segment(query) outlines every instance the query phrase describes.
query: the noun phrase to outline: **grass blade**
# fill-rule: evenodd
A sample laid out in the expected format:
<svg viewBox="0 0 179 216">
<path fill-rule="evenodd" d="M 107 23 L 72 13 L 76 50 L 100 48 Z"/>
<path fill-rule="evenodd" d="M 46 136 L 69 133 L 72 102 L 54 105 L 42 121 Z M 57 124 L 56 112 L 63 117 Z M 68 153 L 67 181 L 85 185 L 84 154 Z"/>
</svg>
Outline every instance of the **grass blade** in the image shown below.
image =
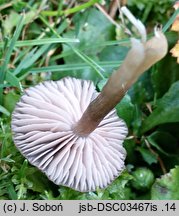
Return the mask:
<svg viewBox="0 0 179 216">
<path fill-rule="evenodd" d="M 179 13 L 179 9 L 178 8 L 170 18 L 163 28 L 163 32 L 166 32 L 170 27 L 173 23 Z"/>
<path fill-rule="evenodd" d="M 43 73 L 54 72 L 61 72 L 73 70 L 79 70 L 83 71 L 84 69 L 88 69 L 92 67 L 87 63 L 79 63 L 77 64 L 72 64 L 60 65 L 56 65 L 45 67 L 33 68 L 28 71 L 28 73 L 23 74 L 19 77 L 19 81 L 20 80 L 27 76 L 28 74 L 33 73 L 40 73 L 45 72 Z M 101 62 L 97 62 L 97 64 L 104 68 L 117 68 L 121 65 L 122 61 L 103 61 Z"/>
<path fill-rule="evenodd" d="M 42 39 L 37 39 L 31 40 L 17 41 L 14 46 L 16 47 L 31 46 L 43 45 L 47 44 L 62 43 L 78 43 L 79 41 L 80 40 L 73 38 L 75 39 L 71 38 L 46 38 Z M 0 48 L 2 48 L 4 45 L 5 44 L 1 42 L 0 44 Z M 11 44 L 6 45 L 9 47 L 10 45 Z"/>
<path fill-rule="evenodd" d="M 0 73 L 0 84 L 3 84 L 4 82 L 4 81 L 6 74 L 7 69 L 10 59 L 12 53 L 16 42 L 19 37 L 20 34 L 24 23 L 23 20 L 24 22 L 24 15 L 20 16 L 20 19 L 16 29 L 13 36 L 11 40 L 8 48 L 6 52 L 4 57 L 3 62 Z M 0 104 L 4 103 L 3 102 L 3 89 L 0 89 Z"/>
</svg>

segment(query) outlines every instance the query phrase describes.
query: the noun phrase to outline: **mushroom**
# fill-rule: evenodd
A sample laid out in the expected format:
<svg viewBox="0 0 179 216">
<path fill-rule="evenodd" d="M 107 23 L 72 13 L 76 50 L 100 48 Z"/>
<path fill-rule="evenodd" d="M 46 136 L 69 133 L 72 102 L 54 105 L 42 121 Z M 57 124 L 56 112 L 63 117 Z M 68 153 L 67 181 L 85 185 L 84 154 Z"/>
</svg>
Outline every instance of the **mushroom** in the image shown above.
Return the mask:
<svg viewBox="0 0 179 216">
<path fill-rule="evenodd" d="M 112 182 L 117 177 L 118 177 L 125 167 L 124 163 L 126 152 L 122 145 L 125 138 L 128 132 L 125 122 L 119 118 L 114 108 L 120 101 L 130 87 L 138 78 L 141 74 L 162 58 L 167 54 L 167 41 L 160 29 L 156 28 L 154 37 L 146 42 L 146 34 L 144 25 L 130 13 L 127 8 L 123 7 L 122 11 L 133 23 L 138 29 L 142 36 L 142 40 L 131 38 L 131 48 L 119 69 L 113 73 L 100 93 L 97 92 L 92 81 L 82 80 L 68 77 L 57 81 L 46 81 L 26 90 L 20 100 L 17 104 L 12 115 L 12 127 L 14 143 L 20 151 L 29 161 L 33 165 L 37 167 L 48 176 L 48 178 L 56 184 L 66 186 L 82 192 L 89 191 L 93 191 L 99 188 L 104 188 Z"/>
</svg>

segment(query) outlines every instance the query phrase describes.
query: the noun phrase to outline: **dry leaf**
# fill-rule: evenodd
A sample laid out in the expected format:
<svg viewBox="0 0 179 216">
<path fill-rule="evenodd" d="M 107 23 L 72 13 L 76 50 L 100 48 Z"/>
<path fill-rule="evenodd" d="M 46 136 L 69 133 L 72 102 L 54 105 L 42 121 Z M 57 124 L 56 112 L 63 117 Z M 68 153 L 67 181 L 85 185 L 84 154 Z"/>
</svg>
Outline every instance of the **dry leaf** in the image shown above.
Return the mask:
<svg viewBox="0 0 179 216">
<path fill-rule="evenodd" d="M 174 31 L 179 32 L 179 17 L 178 15 L 172 25 L 171 30 Z"/>
<path fill-rule="evenodd" d="M 171 52 L 173 57 L 177 57 L 177 62 L 179 65 L 179 40 L 175 45 L 170 51 Z M 179 32 L 179 17 L 178 15 L 172 25 L 171 30 L 174 31 Z M 175 1 L 174 8 L 175 10 L 179 9 L 179 1 L 177 1 L 176 3 Z"/>
<path fill-rule="evenodd" d="M 178 15 L 172 25 L 171 30 L 174 31 L 179 32 L 179 17 Z M 179 7 L 179 1 L 178 1 L 176 2 L 175 2 L 174 6 L 173 6 L 176 11 Z"/>
<path fill-rule="evenodd" d="M 177 57 L 177 62 L 179 65 L 179 40 L 176 44 L 170 51 L 171 52 L 173 57 Z"/>
</svg>

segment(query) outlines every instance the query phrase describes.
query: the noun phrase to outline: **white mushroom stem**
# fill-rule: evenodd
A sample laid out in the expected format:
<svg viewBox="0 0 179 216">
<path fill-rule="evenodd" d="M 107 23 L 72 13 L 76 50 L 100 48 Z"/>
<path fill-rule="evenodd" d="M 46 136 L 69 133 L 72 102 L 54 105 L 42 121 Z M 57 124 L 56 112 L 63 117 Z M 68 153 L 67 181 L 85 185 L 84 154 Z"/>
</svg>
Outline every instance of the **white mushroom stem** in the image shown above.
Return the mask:
<svg viewBox="0 0 179 216">
<path fill-rule="evenodd" d="M 160 29 L 155 28 L 154 33 L 155 34 L 151 39 L 144 43 L 143 43 L 136 39 L 131 39 L 132 46 L 125 59 L 120 67 L 117 71 L 113 73 L 107 83 L 103 88 L 101 92 L 97 98 L 89 104 L 89 105 L 79 121 L 74 127 L 73 129 L 75 133 L 82 136 L 86 136 L 96 129 L 96 128 L 104 117 L 118 104 L 132 84 L 137 80 L 142 73 L 148 69 L 154 64 L 165 56 L 167 52 L 168 46 L 166 38 Z"/>
</svg>

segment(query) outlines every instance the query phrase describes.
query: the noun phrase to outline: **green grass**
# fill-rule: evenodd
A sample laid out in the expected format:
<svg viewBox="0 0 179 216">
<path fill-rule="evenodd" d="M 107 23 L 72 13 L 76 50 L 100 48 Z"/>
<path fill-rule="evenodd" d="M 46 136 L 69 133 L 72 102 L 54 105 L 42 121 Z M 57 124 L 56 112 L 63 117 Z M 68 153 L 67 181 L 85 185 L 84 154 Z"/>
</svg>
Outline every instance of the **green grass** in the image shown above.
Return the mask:
<svg viewBox="0 0 179 216">
<path fill-rule="evenodd" d="M 60 43 L 78 43 L 79 41 L 78 39 L 74 39 L 62 38 L 45 38 L 43 39 L 36 39 L 32 40 L 16 41 L 16 44 L 15 42 L 14 47 L 20 47 L 31 46 L 35 46 L 47 44 Z M 0 43 L 0 47 L 1 49 L 4 45 L 4 43 Z M 11 44 L 7 44 L 8 48 L 10 45 Z"/>
<path fill-rule="evenodd" d="M 179 151 L 179 116 L 178 112 L 179 100 L 179 66 L 169 52 L 162 61 L 155 65 L 149 70 L 132 86 L 123 99 L 116 107 L 118 115 L 124 119 L 129 129 L 129 134 L 124 144 L 127 154 L 125 171 L 106 189 L 87 193 L 81 193 L 65 187 L 55 185 L 43 174 L 36 168 L 30 165 L 17 149 L 14 144 L 11 129 L 11 115 L 17 102 L 25 89 L 46 80 L 58 80 L 67 76 L 92 80 L 99 91 L 113 71 L 121 65 L 130 47 L 130 39 L 123 28 L 117 29 L 95 5 L 102 1 L 93 0 L 85 2 L 77 1 L 70 7 L 63 1 L 56 5 L 57 1 L 8 1 L 3 0 L 0 6 L 2 16 L 1 20 L 0 45 L 0 199 L 131 199 L 179 199 L 177 183 L 179 176 L 178 172 L 179 159 L 178 155 Z M 151 5 L 147 7 L 147 0 L 140 1 L 140 8 L 138 0 L 132 0 L 128 6 L 139 19 L 143 20 L 148 28 L 148 38 L 153 34 L 153 28 L 157 22 L 161 22 L 169 43 L 169 51 L 178 40 L 178 34 L 170 31 L 172 24 L 179 12 L 172 9 L 172 1 L 151 1 Z M 106 12 L 109 12 L 109 1 L 105 1 Z M 117 13 L 115 19 L 120 26 L 121 22 Z M 161 192 L 160 187 L 164 187 L 166 192 Z M 170 173 L 171 179 L 167 177 L 166 173 Z M 134 32 L 132 36 L 137 37 Z"/>
</svg>

